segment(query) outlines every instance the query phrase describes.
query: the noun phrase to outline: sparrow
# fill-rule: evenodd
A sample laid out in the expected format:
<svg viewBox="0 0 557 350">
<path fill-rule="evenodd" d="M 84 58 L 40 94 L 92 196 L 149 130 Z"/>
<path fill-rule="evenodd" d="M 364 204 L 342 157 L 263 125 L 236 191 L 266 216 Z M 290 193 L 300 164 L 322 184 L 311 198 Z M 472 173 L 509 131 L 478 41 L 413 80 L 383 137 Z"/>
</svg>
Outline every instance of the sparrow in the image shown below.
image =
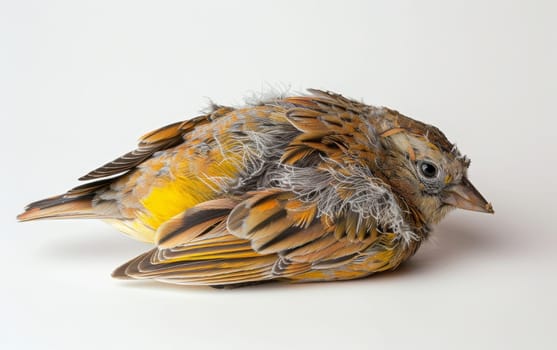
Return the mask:
<svg viewBox="0 0 557 350">
<path fill-rule="evenodd" d="M 241 107 L 214 105 L 204 115 L 165 126 L 141 137 L 136 149 L 90 172 L 79 179 L 88 182 L 61 195 L 33 202 L 17 218 L 21 221 L 44 219 L 91 218 L 104 220 L 131 237 L 154 244 L 154 248 L 122 265 L 113 272 L 114 277 L 124 279 L 149 279 L 176 284 L 232 287 L 275 280 L 294 282 L 306 282 L 356 279 L 396 268 L 412 256 L 428 237 L 432 225 L 438 222 L 453 208 L 493 213 L 493 208 L 468 180 L 467 170 L 471 162 L 435 127 L 407 117 L 392 109 L 367 105 L 332 92 L 310 89 L 307 94 L 271 98 Z"/>
</svg>

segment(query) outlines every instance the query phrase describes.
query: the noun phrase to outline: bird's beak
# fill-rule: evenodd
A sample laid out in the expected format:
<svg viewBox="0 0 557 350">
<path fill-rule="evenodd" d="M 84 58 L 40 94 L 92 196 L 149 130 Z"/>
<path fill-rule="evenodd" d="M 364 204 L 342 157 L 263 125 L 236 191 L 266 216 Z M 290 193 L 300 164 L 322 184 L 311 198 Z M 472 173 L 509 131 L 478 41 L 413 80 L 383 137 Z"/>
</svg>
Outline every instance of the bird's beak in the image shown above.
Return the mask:
<svg viewBox="0 0 557 350">
<path fill-rule="evenodd" d="M 467 178 L 463 178 L 462 183 L 458 185 L 454 185 L 446 190 L 443 198 L 443 202 L 458 208 L 475 211 L 490 213 L 494 213 L 492 205 L 488 203 L 469 181 Z"/>
</svg>

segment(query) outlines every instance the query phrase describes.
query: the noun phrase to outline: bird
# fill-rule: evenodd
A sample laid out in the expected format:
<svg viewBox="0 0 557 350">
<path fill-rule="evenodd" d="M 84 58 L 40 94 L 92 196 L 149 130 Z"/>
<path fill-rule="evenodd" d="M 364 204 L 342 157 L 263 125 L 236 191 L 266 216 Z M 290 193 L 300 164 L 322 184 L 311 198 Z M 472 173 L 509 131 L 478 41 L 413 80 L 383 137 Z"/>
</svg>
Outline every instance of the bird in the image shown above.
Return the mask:
<svg viewBox="0 0 557 350">
<path fill-rule="evenodd" d="M 87 182 L 60 195 L 33 202 L 16 218 L 20 221 L 43 219 L 91 218 L 104 220 L 133 238 L 153 244 L 152 249 L 132 259 L 115 270 L 111 276 L 121 279 L 146 279 L 182 285 L 204 285 L 219 288 L 231 288 L 272 281 L 298 283 L 357 279 L 381 272 L 395 269 L 412 256 L 429 236 L 433 226 L 454 208 L 493 213 L 493 208 L 468 179 L 469 158 L 463 156 L 438 128 L 410 118 L 390 108 L 371 106 L 330 91 L 309 89 L 304 93 L 271 97 L 236 107 L 214 104 L 200 116 L 170 124 L 142 136 L 136 149 L 90 172 L 79 179 Z"/>
</svg>

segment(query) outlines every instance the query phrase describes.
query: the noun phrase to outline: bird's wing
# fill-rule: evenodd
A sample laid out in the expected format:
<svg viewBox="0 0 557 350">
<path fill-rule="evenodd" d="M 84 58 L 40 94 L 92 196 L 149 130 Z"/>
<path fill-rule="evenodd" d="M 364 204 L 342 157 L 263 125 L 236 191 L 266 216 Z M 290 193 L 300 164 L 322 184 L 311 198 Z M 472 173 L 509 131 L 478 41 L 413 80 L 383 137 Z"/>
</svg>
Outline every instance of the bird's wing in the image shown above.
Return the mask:
<svg viewBox="0 0 557 350">
<path fill-rule="evenodd" d="M 141 137 L 137 148 L 134 150 L 90 172 L 78 179 L 83 181 L 107 177 L 125 172 L 135 167 L 150 157 L 156 152 L 169 148 L 183 141 L 183 135 L 189 132 L 199 125 L 210 122 L 209 116 L 204 115 L 186 121 L 173 123 L 148 133 Z"/>
<path fill-rule="evenodd" d="M 349 241 L 346 237 L 336 238 L 334 234 L 334 225 L 319 217 L 315 207 L 297 199 L 293 193 L 276 190 L 266 190 L 248 194 L 244 199 L 217 199 L 202 203 L 178 215 L 161 226 L 156 236 L 158 247 L 128 262 L 116 270 L 113 275 L 120 278 L 147 278 L 181 284 L 225 285 L 269 280 L 277 278 L 286 278 L 314 270 L 325 269 L 350 262 L 375 241 L 369 237 L 363 241 Z"/>
</svg>

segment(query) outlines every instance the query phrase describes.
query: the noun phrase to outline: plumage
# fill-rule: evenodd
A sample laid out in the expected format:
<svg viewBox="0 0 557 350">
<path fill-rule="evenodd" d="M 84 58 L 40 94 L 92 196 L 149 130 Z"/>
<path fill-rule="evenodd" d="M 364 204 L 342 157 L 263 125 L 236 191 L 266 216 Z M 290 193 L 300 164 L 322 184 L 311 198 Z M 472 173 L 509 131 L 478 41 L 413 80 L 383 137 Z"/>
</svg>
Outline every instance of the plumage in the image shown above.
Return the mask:
<svg viewBox="0 0 557 350">
<path fill-rule="evenodd" d="M 273 280 L 299 282 L 352 279 L 395 268 L 414 254 L 429 233 L 430 227 L 454 207 L 493 213 L 491 207 L 467 179 L 468 162 L 437 128 L 406 117 L 391 109 L 366 105 L 334 93 L 311 89 L 309 95 L 281 97 L 238 108 L 215 105 L 209 113 L 189 120 L 168 125 L 143 136 L 136 149 L 94 170 L 79 179 L 92 182 L 74 188 L 62 195 L 31 203 L 17 219 L 23 221 L 47 218 L 101 218 L 132 237 L 152 243 L 153 249 L 131 260 L 114 271 L 113 277 L 131 279 L 152 279 L 171 283 L 222 286 L 233 286 Z"/>
</svg>

